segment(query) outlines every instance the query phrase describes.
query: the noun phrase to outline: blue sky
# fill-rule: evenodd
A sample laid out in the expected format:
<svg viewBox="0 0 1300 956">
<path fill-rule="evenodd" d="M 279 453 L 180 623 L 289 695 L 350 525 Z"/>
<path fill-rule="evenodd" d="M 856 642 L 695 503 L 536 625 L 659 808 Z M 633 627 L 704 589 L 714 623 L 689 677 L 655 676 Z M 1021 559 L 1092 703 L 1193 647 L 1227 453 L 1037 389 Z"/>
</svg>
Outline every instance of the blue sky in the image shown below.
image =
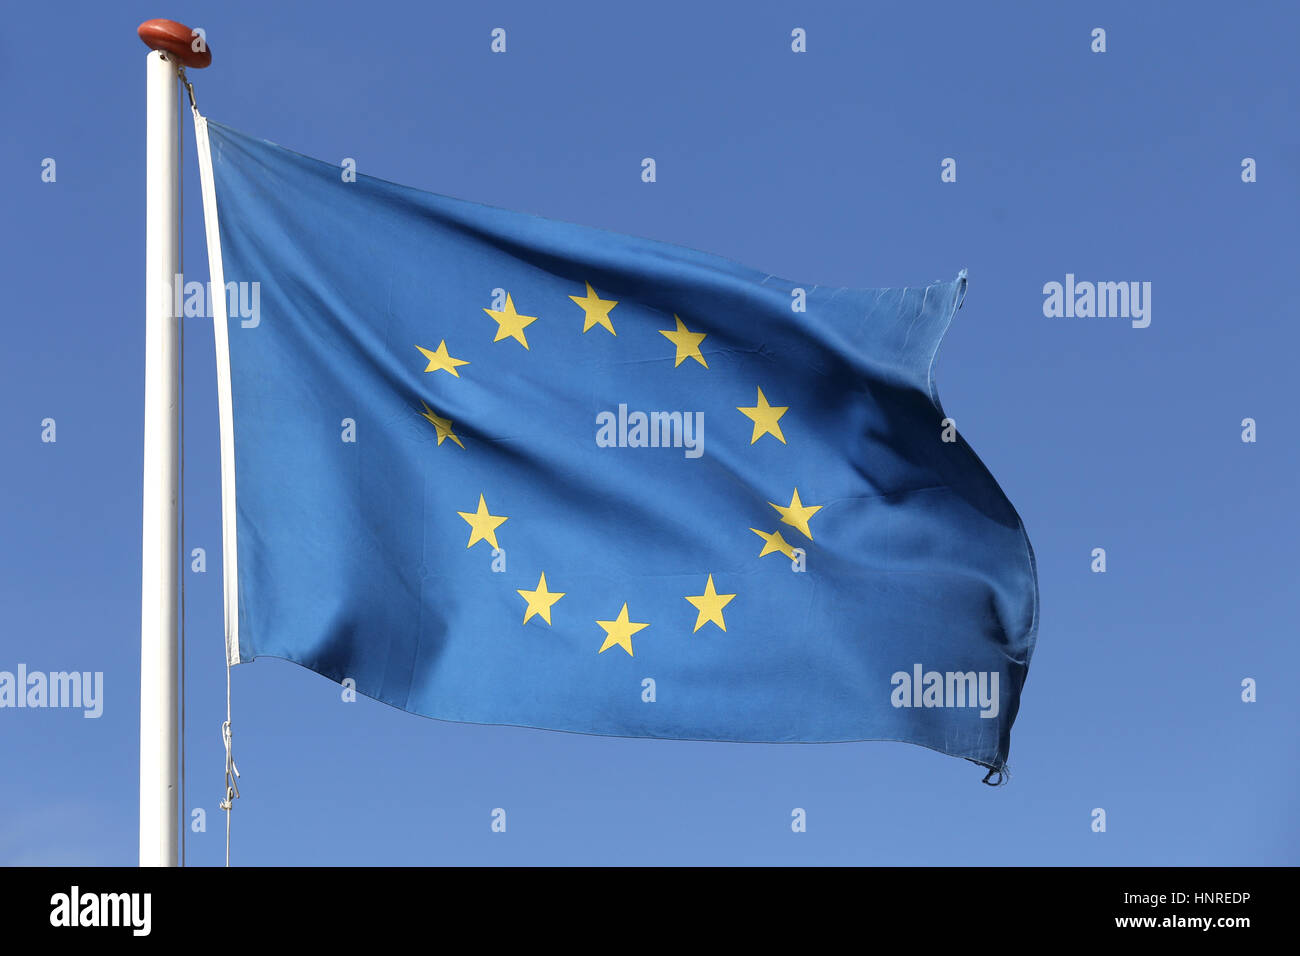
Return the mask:
<svg viewBox="0 0 1300 956">
<path fill-rule="evenodd" d="M 163 15 L 206 29 L 215 63 L 193 75 L 200 106 L 211 118 L 331 162 L 353 156 L 362 172 L 437 192 L 704 249 L 809 284 L 873 287 L 923 284 L 969 268 L 970 290 L 939 355 L 942 404 L 1022 514 L 1039 561 L 1042 625 L 1012 742 L 1010 785 L 988 789 L 973 764 L 905 744 L 761 745 L 611 739 L 430 721 L 365 699 L 345 705 L 335 684 L 292 664 L 263 660 L 234 669 L 235 754 L 244 778 L 233 825 L 237 864 L 1294 864 L 1300 861 L 1300 664 L 1293 613 L 1300 556 L 1293 376 L 1283 364 L 1299 347 L 1293 286 L 1300 241 L 1300 139 L 1292 43 L 1300 18 L 1280 5 L 1042 4 L 495 4 L 174 2 L 168 8 L 132 3 L 15 7 L 0 42 L 2 286 L 11 297 L 0 356 L 0 598 L 0 669 L 104 671 L 104 716 L 65 710 L 0 710 L 0 863 L 134 864 L 136 857 L 143 343 L 144 47 L 134 34 L 140 20 Z M 207 833 L 185 832 L 190 864 L 220 863 L 224 701 L 215 383 L 211 323 L 186 323 L 185 549 L 206 547 L 209 572 L 187 573 L 187 806 L 207 808 Z M 1152 283 L 1151 323 L 1043 316 L 1043 284 L 1078 279 Z M 207 278 L 197 170 L 189 118 L 184 129 L 187 273 Z M 489 52 L 492 28 L 506 28 L 508 53 Z M 792 28 L 807 29 L 808 53 L 790 52 Z M 508 809 L 508 833 L 490 832 L 494 807 Z M 640 182 L 642 157 L 656 158 L 658 182 Z M 808 832 L 790 832 L 793 807 L 807 809 Z M 939 181 L 943 158 L 957 160 L 957 183 Z M 1107 53 L 1089 51 L 1094 27 L 1107 30 Z M 1242 158 L 1257 160 L 1258 182 L 1242 183 Z M 1090 572 L 1095 547 L 1107 549 L 1107 573 Z M 1244 417 L 1257 420 L 1258 442 L 1241 442 Z M 1258 702 L 1240 700 L 1245 677 L 1258 681 Z M 57 421 L 57 443 L 41 442 L 43 418 Z M 1091 832 L 1094 807 L 1107 810 L 1107 832 Z M 56 160 L 57 181 L 41 182 L 43 158 Z M 36 37 L 71 35 L 66 50 Z"/>
</svg>

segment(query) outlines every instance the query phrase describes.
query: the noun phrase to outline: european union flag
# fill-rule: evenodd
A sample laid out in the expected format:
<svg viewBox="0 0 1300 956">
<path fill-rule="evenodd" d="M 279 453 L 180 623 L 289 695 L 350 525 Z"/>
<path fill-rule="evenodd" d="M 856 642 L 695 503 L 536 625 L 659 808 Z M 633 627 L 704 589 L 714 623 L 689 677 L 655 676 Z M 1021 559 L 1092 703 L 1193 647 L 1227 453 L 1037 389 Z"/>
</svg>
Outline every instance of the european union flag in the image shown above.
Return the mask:
<svg viewBox="0 0 1300 956">
<path fill-rule="evenodd" d="M 798 285 L 697 251 L 443 197 L 355 174 L 213 123 L 198 123 L 213 282 L 227 288 L 216 322 L 221 400 L 228 652 L 233 663 L 265 656 L 288 659 L 399 708 L 442 719 L 622 736 L 768 742 L 909 741 L 1002 771 L 1038 625 L 1034 556 L 1018 514 L 941 409 L 932 376 L 937 347 L 965 292 L 966 278 L 901 289 L 863 290 Z"/>
</svg>

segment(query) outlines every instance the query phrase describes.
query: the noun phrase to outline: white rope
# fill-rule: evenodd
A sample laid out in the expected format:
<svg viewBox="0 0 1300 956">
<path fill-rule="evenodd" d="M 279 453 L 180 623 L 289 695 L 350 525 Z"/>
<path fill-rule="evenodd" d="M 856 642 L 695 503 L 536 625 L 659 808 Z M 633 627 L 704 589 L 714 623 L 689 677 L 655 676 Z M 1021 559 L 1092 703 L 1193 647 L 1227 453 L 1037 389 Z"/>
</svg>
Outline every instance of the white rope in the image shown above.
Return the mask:
<svg viewBox="0 0 1300 956">
<path fill-rule="evenodd" d="M 230 664 L 226 663 L 226 694 L 227 712 L 226 719 L 222 726 L 222 735 L 226 759 L 226 787 L 225 798 L 219 806 L 226 813 L 226 867 L 230 866 L 230 831 L 233 800 L 239 797 L 237 782 L 240 774 L 233 758 L 231 721 Z"/>
<path fill-rule="evenodd" d="M 185 601 L 186 563 L 184 558 L 174 554 L 173 560 L 179 559 L 180 599 L 180 732 L 181 821 L 187 820 L 189 815 L 187 798 L 186 767 L 186 625 Z M 178 488 L 179 538 L 181 554 L 185 554 L 185 491 L 184 472 L 184 325 L 182 316 L 176 316 L 178 335 L 178 463 L 179 467 Z M 178 148 L 177 181 L 178 195 L 183 196 L 184 138 L 178 129 L 177 144 Z M 180 836 L 180 867 L 186 866 L 188 824 L 183 824 Z M 183 273 L 184 264 L 183 229 L 178 231 L 179 259 Z M 178 70 L 181 81 L 189 86 L 182 65 Z M 177 300 L 173 289 L 173 303 Z"/>
<path fill-rule="evenodd" d="M 233 757 L 232 742 L 231 697 L 231 666 L 228 653 L 226 659 L 226 718 L 222 725 L 222 737 L 225 754 L 225 796 L 219 805 L 225 816 L 226 843 L 225 848 L 225 866 L 230 867 L 230 847 L 231 815 L 233 807 L 233 800 L 239 798 L 238 779 L 240 775 Z M 187 92 L 196 126 L 201 119 L 201 115 L 198 111 L 193 89 L 182 68 L 181 77 Z M 214 290 L 210 281 L 209 286 L 210 295 L 225 294 L 225 289 Z"/>
</svg>

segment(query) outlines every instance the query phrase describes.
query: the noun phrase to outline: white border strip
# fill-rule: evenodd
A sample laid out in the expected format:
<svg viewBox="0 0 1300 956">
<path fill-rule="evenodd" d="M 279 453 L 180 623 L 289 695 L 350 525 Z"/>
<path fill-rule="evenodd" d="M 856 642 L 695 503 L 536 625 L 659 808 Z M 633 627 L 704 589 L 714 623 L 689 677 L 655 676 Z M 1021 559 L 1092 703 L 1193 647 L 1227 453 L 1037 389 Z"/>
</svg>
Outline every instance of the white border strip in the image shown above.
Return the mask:
<svg viewBox="0 0 1300 956">
<path fill-rule="evenodd" d="M 223 573 L 227 662 L 232 665 L 240 663 L 236 520 L 236 496 L 230 360 L 227 315 L 227 303 L 214 181 L 206 119 L 194 109 L 194 124 L 200 173 L 210 279 L 209 296 L 213 313 L 219 415 Z"/>
</svg>

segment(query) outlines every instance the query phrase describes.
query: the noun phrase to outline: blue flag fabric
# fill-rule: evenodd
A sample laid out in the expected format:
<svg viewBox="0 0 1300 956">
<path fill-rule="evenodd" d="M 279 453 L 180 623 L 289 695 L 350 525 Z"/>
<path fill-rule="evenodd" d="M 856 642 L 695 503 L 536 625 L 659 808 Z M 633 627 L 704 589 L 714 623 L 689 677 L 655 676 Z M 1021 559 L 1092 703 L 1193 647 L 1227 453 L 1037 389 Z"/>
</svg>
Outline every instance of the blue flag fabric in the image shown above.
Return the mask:
<svg viewBox="0 0 1300 956">
<path fill-rule="evenodd" d="M 906 741 L 1002 770 L 1038 626 L 1034 554 L 1016 510 L 940 408 L 932 373 L 938 345 L 965 293 L 965 279 L 876 291 L 802 286 L 686 248 L 456 200 L 341 170 L 215 123 L 206 123 L 220 239 L 219 266 L 233 308 L 225 319 L 229 369 L 226 523 L 238 551 L 226 570 L 231 659 L 286 658 L 398 708 L 441 719 L 622 736 L 767 742 Z"/>
</svg>

